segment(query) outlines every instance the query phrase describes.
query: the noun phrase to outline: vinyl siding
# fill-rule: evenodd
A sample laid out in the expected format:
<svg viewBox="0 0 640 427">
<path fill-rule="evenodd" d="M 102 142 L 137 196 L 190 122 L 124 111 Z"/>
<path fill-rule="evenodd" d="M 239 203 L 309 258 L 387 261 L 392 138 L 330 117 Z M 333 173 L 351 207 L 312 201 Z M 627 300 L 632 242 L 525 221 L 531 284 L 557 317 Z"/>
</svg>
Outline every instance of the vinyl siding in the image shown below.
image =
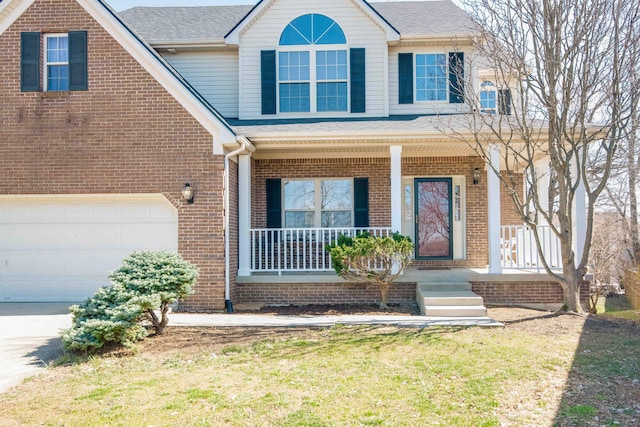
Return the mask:
<svg viewBox="0 0 640 427">
<path fill-rule="evenodd" d="M 304 14 L 313 13 L 323 14 L 335 20 L 342 28 L 347 39 L 347 48 L 366 48 L 366 112 L 355 115 L 348 112 L 313 113 L 318 117 L 382 116 L 386 114 L 386 103 L 385 92 L 387 45 L 385 33 L 350 0 L 325 0 L 321 1 L 301 0 L 281 0 L 268 7 L 256 21 L 250 24 L 240 39 L 240 78 L 243 83 L 240 95 L 240 119 L 256 119 L 264 117 L 261 113 L 260 56 L 262 50 L 277 50 L 281 32 L 290 21 Z M 302 117 L 298 114 L 279 114 L 270 118 Z M 303 112 L 302 116 L 310 116 Z"/>
<path fill-rule="evenodd" d="M 467 104 L 451 104 L 445 101 L 439 102 L 434 102 L 416 101 L 415 96 L 415 54 L 430 53 L 447 53 L 456 49 L 452 48 L 427 48 L 413 47 L 409 48 L 405 47 L 390 47 L 388 63 L 389 69 L 389 114 L 394 115 L 419 114 L 432 114 L 439 113 L 443 114 L 454 113 L 468 110 Z M 399 104 L 399 88 L 398 57 L 399 53 L 414 53 L 414 102 L 411 104 Z M 467 60 L 465 63 L 465 73 L 468 79 L 470 71 Z"/>
<path fill-rule="evenodd" d="M 239 94 L 238 71 L 238 52 L 186 52 L 174 54 L 162 54 L 165 59 L 226 118 L 238 118 L 238 98 Z"/>
</svg>

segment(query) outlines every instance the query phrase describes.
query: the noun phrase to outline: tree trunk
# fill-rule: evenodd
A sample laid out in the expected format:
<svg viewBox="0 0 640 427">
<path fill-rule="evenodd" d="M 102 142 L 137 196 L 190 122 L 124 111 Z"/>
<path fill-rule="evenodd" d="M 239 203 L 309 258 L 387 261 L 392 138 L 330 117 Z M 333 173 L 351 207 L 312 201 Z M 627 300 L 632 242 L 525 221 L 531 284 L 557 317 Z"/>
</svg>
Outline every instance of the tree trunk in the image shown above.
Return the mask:
<svg viewBox="0 0 640 427">
<path fill-rule="evenodd" d="M 562 285 L 565 308 L 566 311 L 574 312 L 580 314 L 584 314 L 585 312 L 581 304 L 580 294 L 580 290 L 583 280 L 577 273 L 575 269 L 565 266 L 563 273 L 564 282 Z"/>
<path fill-rule="evenodd" d="M 388 307 L 387 302 L 387 298 L 388 292 L 390 285 L 388 282 L 382 282 L 379 284 L 380 288 L 381 300 L 380 304 L 380 308 L 385 309 L 389 308 Z"/>
<path fill-rule="evenodd" d="M 161 318 L 159 322 L 158 322 L 154 325 L 156 332 L 157 335 L 161 335 L 163 334 L 165 329 L 169 322 L 169 319 L 167 314 L 169 310 L 169 306 L 168 304 L 163 302 L 161 305 Z"/>
</svg>

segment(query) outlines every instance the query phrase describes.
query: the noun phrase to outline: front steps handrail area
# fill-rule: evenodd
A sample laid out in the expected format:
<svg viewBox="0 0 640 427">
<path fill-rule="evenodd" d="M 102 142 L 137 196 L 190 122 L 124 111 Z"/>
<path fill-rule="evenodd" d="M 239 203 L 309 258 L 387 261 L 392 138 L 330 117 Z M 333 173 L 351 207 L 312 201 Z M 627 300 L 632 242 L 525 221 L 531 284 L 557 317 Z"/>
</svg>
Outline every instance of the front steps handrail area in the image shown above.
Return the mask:
<svg viewBox="0 0 640 427">
<path fill-rule="evenodd" d="M 416 286 L 417 300 L 419 306 L 422 314 L 426 316 L 437 317 L 487 317 L 487 311 L 484 305 L 482 297 L 474 293 L 469 282 L 434 282 L 418 281 Z"/>
</svg>

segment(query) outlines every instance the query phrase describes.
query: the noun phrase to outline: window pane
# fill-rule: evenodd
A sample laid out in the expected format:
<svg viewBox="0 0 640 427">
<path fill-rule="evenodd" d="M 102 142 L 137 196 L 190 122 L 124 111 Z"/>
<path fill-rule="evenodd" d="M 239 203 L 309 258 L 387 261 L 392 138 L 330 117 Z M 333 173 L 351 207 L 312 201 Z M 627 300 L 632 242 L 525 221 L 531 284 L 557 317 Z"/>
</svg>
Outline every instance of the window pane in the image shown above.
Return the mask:
<svg viewBox="0 0 640 427">
<path fill-rule="evenodd" d="M 68 65 L 53 65 L 47 67 L 47 73 L 48 77 L 47 82 L 47 89 L 50 91 L 65 91 L 69 90 L 69 86 Z"/>
<path fill-rule="evenodd" d="M 310 228 L 315 226 L 315 213 L 311 212 L 287 211 L 285 214 L 285 228 Z"/>
<path fill-rule="evenodd" d="M 320 182 L 321 202 L 321 209 L 326 210 L 347 209 L 351 209 L 352 205 L 352 180 L 324 180 Z"/>
<path fill-rule="evenodd" d="M 315 209 L 315 181 L 287 181 L 284 185 L 284 209 Z"/>
<path fill-rule="evenodd" d="M 416 57 L 416 99 L 420 101 L 443 101 L 447 99 L 447 89 L 448 83 L 447 79 L 446 58 L 446 54 L 418 54 Z"/>
<path fill-rule="evenodd" d="M 480 101 L 482 109 L 495 109 L 496 107 L 496 92 L 494 91 L 484 91 L 480 92 Z"/>
<path fill-rule="evenodd" d="M 342 50 L 339 51 L 333 50 L 331 51 L 316 51 L 316 63 L 317 77 L 318 81 L 325 80 L 347 80 L 347 68 L 346 51 Z"/>
<path fill-rule="evenodd" d="M 330 111 L 347 111 L 347 82 L 341 82 L 339 83 L 317 83 L 317 111 L 321 112 Z"/>
<path fill-rule="evenodd" d="M 309 70 L 310 66 L 309 61 L 309 52 L 303 51 L 305 52 L 279 52 L 279 81 L 301 81 L 309 80 L 310 71 Z"/>
<path fill-rule="evenodd" d="M 59 37 L 47 37 L 47 50 L 46 54 L 48 63 L 59 62 L 68 62 L 68 38 L 65 36 L 61 36 Z"/>
<path fill-rule="evenodd" d="M 323 211 L 321 214 L 321 227 L 351 227 L 352 225 L 351 220 L 352 216 L 350 211 Z"/>
<path fill-rule="evenodd" d="M 310 94 L 309 83 L 280 83 L 280 112 L 310 112 Z"/>
</svg>

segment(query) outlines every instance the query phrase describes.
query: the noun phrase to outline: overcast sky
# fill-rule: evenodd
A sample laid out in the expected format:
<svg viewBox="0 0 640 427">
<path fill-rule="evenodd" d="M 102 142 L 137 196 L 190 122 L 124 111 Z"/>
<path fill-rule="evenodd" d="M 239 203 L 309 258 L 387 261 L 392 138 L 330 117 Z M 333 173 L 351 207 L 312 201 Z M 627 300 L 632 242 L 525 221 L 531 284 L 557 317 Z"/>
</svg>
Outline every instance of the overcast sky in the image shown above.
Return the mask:
<svg viewBox="0 0 640 427">
<path fill-rule="evenodd" d="M 105 0 L 117 11 L 119 11 L 137 6 L 192 6 L 215 5 L 251 4 L 255 4 L 259 0 L 184 0 L 180 1 L 172 0 Z M 399 0 L 373 0 L 374 2 L 381 1 L 401 1 Z M 404 1 L 419 1 L 417 0 L 401 0 Z"/>
</svg>

